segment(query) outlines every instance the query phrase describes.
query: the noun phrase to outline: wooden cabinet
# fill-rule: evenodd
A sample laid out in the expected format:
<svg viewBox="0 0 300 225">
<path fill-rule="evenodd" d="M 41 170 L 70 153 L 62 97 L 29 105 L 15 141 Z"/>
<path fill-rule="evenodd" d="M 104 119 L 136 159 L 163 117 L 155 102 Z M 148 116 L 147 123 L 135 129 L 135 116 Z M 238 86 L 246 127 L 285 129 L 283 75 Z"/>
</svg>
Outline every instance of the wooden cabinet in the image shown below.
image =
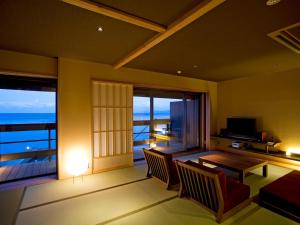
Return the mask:
<svg viewBox="0 0 300 225">
<path fill-rule="evenodd" d="M 211 139 L 210 148 L 213 149 L 221 148 L 224 149 L 236 149 L 232 147 L 232 142 L 239 142 L 241 143 L 241 147 L 237 149 L 254 150 L 268 153 L 269 152 L 277 152 L 279 151 L 278 147 L 280 146 L 280 143 L 269 144 L 265 143 L 259 143 L 254 141 L 240 140 L 235 139 L 216 136 L 212 136 Z"/>
<path fill-rule="evenodd" d="M 235 139 L 227 138 L 215 136 L 212 136 L 210 140 L 210 150 L 215 150 L 228 152 L 247 156 L 261 159 L 266 160 L 271 164 L 287 167 L 293 169 L 300 170 L 300 160 L 293 159 L 285 155 L 285 152 L 280 151 L 278 148 L 280 145 L 278 144 L 267 146 L 267 144 L 247 141 L 243 141 L 239 140 L 242 144 L 242 148 L 235 148 L 231 147 L 232 142 L 237 140 Z"/>
</svg>

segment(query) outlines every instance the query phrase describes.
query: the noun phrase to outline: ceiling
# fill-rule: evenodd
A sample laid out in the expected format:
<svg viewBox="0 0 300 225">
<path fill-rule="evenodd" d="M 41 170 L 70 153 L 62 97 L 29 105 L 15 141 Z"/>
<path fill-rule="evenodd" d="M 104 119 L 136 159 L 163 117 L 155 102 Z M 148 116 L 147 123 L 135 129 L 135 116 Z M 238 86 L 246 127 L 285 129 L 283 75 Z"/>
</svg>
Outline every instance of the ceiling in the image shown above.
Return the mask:
<svg viewBox="0 0 300 225">
<path fill-rule="evenodd" d="M 222 81 L 247 76 L 269 74 L 293 70 L 300 68 L 300 55 L 293 52 L 274 41 L 267 34 L 300 21 L 300 0 L 284 0 L 275 6 L 267 7 L 264 0 L 228 0 L 183 29 L 127 64 L 126 67 L 162 72 L 178 75 L 175 71 L 182 70 L 181 76 L 185 76 L 216 81 Z M 67 57 L 109 64 L 113 64 L 152 37 L 157 33 L 134 25 L 104 16 L 70 5 L 58 0 L 0 0 L 0 25 L 1 29 L 0 42 L 0 49 L 11 50 L 55 57 Z M 108 6 L 152 21 L 167 26 L 183 14 L 197 5 L 202 0 L 150 0 L 93 0 Z M 99 25 L 103 26 L 104 32 L 96 32 Z"/>
</svg>

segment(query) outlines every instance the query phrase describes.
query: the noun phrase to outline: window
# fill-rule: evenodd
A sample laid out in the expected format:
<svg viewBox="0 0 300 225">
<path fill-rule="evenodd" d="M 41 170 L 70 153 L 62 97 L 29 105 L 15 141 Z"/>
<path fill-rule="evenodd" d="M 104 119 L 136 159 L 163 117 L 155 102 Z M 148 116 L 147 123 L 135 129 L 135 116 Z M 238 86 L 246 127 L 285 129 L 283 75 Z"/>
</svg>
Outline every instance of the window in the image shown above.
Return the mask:
<svg viewBox="0 0 300 225">
<path fill-rule="evenodd" d="M 134 160 L 140 159 L 144 158 L 142 150 L 144 148 L 148 148 L 156 145 L 157 150 L 172 152 L 186 151 L 193 148 L 199 148 L 201 145 L 200 140 L 200 98 L 202 94 L 198 94 L 179 92 L 163 91 L 144 89 L 134 89 L 134 103 L 133 107 L 134 117 L 133 141 L 134 147 Z"/>
<path fill-rule="evenodd" d="M 141 150 L 144 148 L 148 148 L 149 146 L 149 141 L 151 137 L 150 126 L 150 97 L 134 96 L 133 101 L 133 112 L 134 110 L 133 117 L 134 122 L 133 129 L 133 142 L 134 158 L 137 159 L 143 158 L 143 153 Z"/>
<path fill-rule="evenodd" d="M 56 80 L 7 76 L 0 76 L 0 168 L 0 182 L 4 182 L 31 177 L 56 173 L 56 98 Z"/>
</svg>

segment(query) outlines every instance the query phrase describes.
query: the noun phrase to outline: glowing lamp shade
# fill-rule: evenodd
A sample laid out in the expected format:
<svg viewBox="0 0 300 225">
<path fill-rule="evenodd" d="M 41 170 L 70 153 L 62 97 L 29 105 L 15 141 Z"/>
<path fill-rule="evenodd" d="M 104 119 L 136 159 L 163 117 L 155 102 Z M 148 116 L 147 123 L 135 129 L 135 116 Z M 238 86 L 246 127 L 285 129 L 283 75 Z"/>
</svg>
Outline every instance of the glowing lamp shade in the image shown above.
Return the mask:
<svg viewBox="0 0 300 225">
<path fill-rule="evenodd" d="M 150 143 L 150 148 L 154 148 L 157 147 L 156 143 Z"/>
<path fill-rule="evenodd" d="M 286 153 L 287 156 L 290 156 L 292 153 L 296 154 L 300 154 L 300 148 L 299 148 L 291 147 L 293 148 L 289 148 Z"/>
<path fill-rule="evenodd" d="M 70 152 L 68 156 L 67 167 L 67 172 L 73 176 L 78 176 L 82 175 L 87 171 L 88 167 L 88 160 L 86 154 L 84 154 L 84 152 L 79 150 L 75 150 L 71 152 Z"/>
</svg>

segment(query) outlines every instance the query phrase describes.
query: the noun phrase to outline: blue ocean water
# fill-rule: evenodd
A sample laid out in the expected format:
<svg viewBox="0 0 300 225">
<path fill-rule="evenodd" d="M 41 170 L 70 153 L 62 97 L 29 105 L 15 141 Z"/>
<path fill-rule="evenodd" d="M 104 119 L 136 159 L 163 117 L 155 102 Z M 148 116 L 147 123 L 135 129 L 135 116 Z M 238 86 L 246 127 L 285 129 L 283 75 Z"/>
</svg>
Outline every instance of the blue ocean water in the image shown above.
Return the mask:
<svg viewBox="0 0 300 225">
<path fill-rule="evenodd" d="M 168 111 L 161 111 L 159 112 L 154 112 L 154 119 L 169 119 L 170 117 L 170 112 Z M 150 113 L 134 113 L 133 115 L 133 119 L 136 120 L 150 120 Z"/>
<path fill-rule="evenodd" d="M 150 138 L 150 133 L 139 133 L 142 132 L 149 132 L 150 130 L 150 126 L 146 126 L 145 125 L 141 126 L 134 126 L 133 129 L 133 141 L 138 141 L 145 140 Z M 169 119 L 170 117 L 170 112 L 168 111 L 159 111 L 161 112 L 154 111 L 154 119 Z M 133 118 L 135 120 L 150 120 L 150 113 L 134 113 Z M 165 125 L 163 125 L 159 128 L 161 128 L 165 127 Z"/>
<path fill-rule="evenodd" d="M 0 113 L 0 123 L 1 125 L 6 124 L 22 124 L 41 123 L 55 123 L 56 121 L 56 114 L 54 113 Z"/>
<path fill-rule="evenodd" d="M 0 154 L 5 154 L 18 153 L 28 151 L 32 151 L 44 149 L 48 148 L 48 141 L 31 142 L 11 143 L 4 144 L 6 143 L 2 142 L 12 142 L 32 140 L 40 140 L 48 138 L 48 130 L 37 130 L 35 131 L 24 131 L 4 132 L 0 132 L 0 143 L 3 143 L 3 144 L 0 144 Z M 55 113 L 0 113 L 0 125 L 15 124 L 52 123 L 56 123 L 56 117 Z M 51 130 L 51 139 L 56 139 L 56 130 Z M 56 149 L 56 140 L 51 140 L 51 149 Z"/>
<path fill-rule="evenodd" d="M 0 125 L 11 124 L 53 123 L 57 122 L 56 121 L 56 113 L 0 113 Z M 7 142 L 11 142 L 31 140 L 39 140 L 48 138 L 48 130 L 38 130 L 36 131 L 28 131 L 6 132 L 0 132 L 0 143 Z M 9 144 L 0 144 L 0 154 L 8 154 L 24 152 L 29 151 L 34 151 L 48 148 L 48 141 L 40 141 L 38 142 L 25 142 Z M 150 113 L 133 113 L 134 120 L 150 120 Z M 154 119 L 165 119 L 170 118 L 169 110 L 165 112 L 154 112 Z M 149 126 L 134 126 L 133 129 L 134 133 L 145 132 L 149 132 Z M 149 133 L 143 133 L 141 134 L 134 134 L 133 136 L 134 140 L 143 140 L 149 138 Z M 54 139 L 56 138 L 56 130 L 51 130 L 51 138 Z M 51 148 L 56 150 L 56 139 L 51 142 Z"/>
</svg>

